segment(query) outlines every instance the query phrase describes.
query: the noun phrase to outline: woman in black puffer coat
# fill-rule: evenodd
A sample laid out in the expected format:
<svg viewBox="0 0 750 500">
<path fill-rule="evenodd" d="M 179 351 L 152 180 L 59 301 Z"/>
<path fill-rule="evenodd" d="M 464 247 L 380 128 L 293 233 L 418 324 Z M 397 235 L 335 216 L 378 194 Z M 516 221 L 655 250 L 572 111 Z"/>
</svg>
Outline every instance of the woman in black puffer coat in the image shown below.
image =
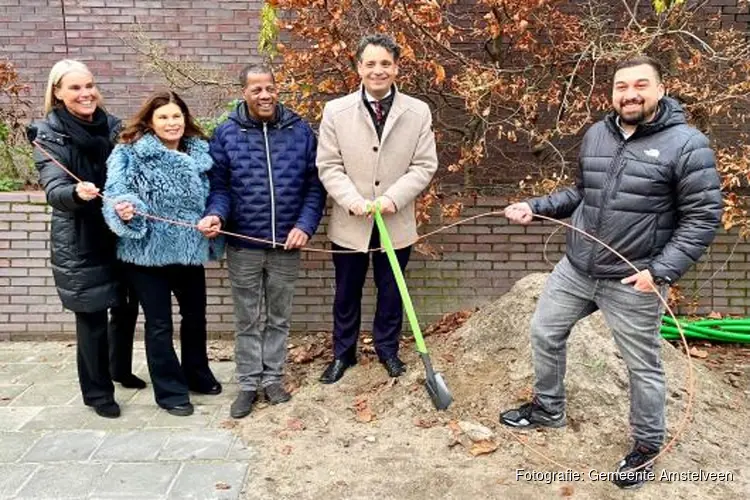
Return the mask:
<svg viewBox="0 0 750 500">
<path fill-rule="evenodd" d="M 79 183 L 42 152 L 35 148 L 34 157 L 48 202 L 53 208 L 51 224 L 51 264 L 56 287 L 64 307 L 75 312 L 76 320 L 78 374 L 84 403 L 95 408 L 99 415 L 111 418 L 119 416 L 120 410 L 114 399 L 113 379 L 131 387 L 144 387 L 145 383 L 131 372 L 133 335 L 138 311 L 137 301 L 121 282 L 115 255 L 116 237 L 105 224 L 101 211 L 101 198 L 96 196 L 106 181 L 106 162 L 121 126 L 119 119 L 106 113 L 100 106 L 100 97 L 91 73 L 84 64 L 73 60 L 61 60 L 50 71 L 45 97 L 45 118 L 28 126 L 29 141 L 35 141 L 57 161 L 84 181 Z M 112 309 L 112 319 L 108 328 L 108 309 Z"/>
</svg>

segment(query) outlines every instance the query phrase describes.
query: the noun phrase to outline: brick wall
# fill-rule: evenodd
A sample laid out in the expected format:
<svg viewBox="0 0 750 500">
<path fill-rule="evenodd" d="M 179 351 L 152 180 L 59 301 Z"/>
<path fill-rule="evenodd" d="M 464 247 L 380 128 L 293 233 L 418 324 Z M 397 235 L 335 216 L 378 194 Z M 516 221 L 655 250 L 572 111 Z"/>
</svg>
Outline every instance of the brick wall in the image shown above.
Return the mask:
<svg viewBox="0 0 750 500">
<path fill-rule="evenodd" d="M 110 111 L 122 117 L 130 116 L 150 91 L 166 84 L 158 77 L 144 72 L 139 55 L 123 41 L 134 26 L 138 25 L 148 37 L 164 45 L 172 56 L 233 75 L 246 63 L 256 60 L 261 0 L 217 0 L 213 2 L 190 0 L 0 0 L 0 58 L 8 58 L 16 65 L 23 79 L 31 85 L 30 99 L 36 115 L 41 112 L 44 89 L 49 70 L 56 61 L 66 57 L 77 58 L 88 64 L 94 73 Z M 709 0 L 705 11 L 721 12 L 722 26 L 747 32 L 750 25 L 750 7 L 741 0 Z M 209 114 L 215 105 L 227 99 L 213 91 L 197 90 L 184 96 L 198 114 Z M 456 10 L 476 10 L 474 0 L 462 0 Z"/>
<path fill-rule="evenodd" d="M 478 219 L 431 237 L 428 241 L 440 255 L 437 259 L 414 253 L 407 270 L 406 277 L 421 324 L 439 319 L 445 313 L 486 304 L 506 292 L 516 280 L 532 272 L 547 272 L 562 255 L 564 247 L 564 231 L 551 223 L 539 223 L 527 227 L 508 225 L 503 216 L 491 216 Z M 73 314 L 63 310 L 56 293 L 49 265 L 49 211 L 42 193 L 0 193 L 0 340 L 68 338 L 74 334 Z M 750 297 L 747 292 L 750 267 L 750 243 L 738 241 L 736 235 L 721 233 L 703 261 L 680 282 L 685 295 L 692 296 L 697 290 L 702 311 L 715 310 L 726 313 L 750 315 Z M 330 331 L 334 283 L 333 268 L 329 254 L 303 253 L 304 259 L 294 302 L 293 331 Z M 209 332 L 212 337 L 229 336 L 233 330 L 233 313 L 230 289 L 225 266 L 209 264 L 207 271 Z M 476 200 L 465 200 L 464 217 L 500 209 L 506 203 L 498 197 Z M 371 278 L 367 284 L 363 301 L 363 329 L 369 330 L 375 303 Z M 324 247 L 325 224 L 311 242 L 311 246 Z M 423 234 L 442 225 L 437 216 L 433 225 L 419 230 Z"/>
<path fill-rule="evenodd" d="M 68 57 L 82 60 L 92 69 L 109 111 L 123 117 L 131 116 L 153 88 L 166 86 L 162 79 L 144 72 L 139 55 L 123 41 L 137 24 L 148 37 L 168 48 L 170 55 L 233 75 L 244 65 L 258 59 L 256 51 L 262 0 L 217 0 L 210 2 L 183 0 L 0 0 L 0 58 L 8 58 L 15 64 L 23 80 L 31 84 L 30 98 L 36 115 L 41 112 L 44 91 L 49 71 L 56 61 Z M 184 94 L 188 104 L 199 114 L 210 113 L 212 105 L 226 100 L 226 96 L 218 96 L 214 91 L 206 92 L 197 91 Z"/>
</svg>

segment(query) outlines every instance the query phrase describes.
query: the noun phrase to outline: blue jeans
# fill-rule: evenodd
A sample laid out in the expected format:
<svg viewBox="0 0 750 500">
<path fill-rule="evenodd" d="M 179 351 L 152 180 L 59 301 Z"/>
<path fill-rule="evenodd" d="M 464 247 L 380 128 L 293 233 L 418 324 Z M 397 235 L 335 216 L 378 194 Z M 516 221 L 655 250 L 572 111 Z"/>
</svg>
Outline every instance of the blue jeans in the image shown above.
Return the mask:
<svg viewBox="0 0 750 500">
<path fill-rule="evenodd" d="M 280 249 L 249 249 L 229 246 L 227 250 L 227 261 L 234 302 L 236 337 L 235 342 L 236 375 L 241 391 L 253 391 L 281 382 L 285 363 L 294 291 L 300 267 L 300 250 L 287 251 Z"/>
<path fill-rule="evenodd" d="M 634 440 L 658 449 L 663 442 L 665 434 L 666 383 L 660 355 L 661 339 L 659 332 L 663 306 L 656 294 L 639 292 L 631 284 L 625 285 L 617 279 L 592 279 L 572 266 L 565 256 L 555 267 L 547 282 L 531 321 L 531 337 L 536 379 L 534 389 L 536 399 L 550 412 L 562 411 L 565 407 L 564 380 L 566 368 L 566 343 L 572 328 L 576 322 L 600 308 L 609 327 L 628 370 L 630 390 L 630 422 Z M 661 287 L 660 293 L 664 293 L 667 287 Z"/>
</svg>

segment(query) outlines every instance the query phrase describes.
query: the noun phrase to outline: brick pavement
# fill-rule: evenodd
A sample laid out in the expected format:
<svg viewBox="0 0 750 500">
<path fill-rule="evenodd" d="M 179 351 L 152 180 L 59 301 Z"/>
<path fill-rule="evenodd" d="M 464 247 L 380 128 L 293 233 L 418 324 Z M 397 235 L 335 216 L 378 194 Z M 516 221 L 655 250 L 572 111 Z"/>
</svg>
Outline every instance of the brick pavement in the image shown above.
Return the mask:
<svg viewBox="0 0 750 500">
<path fill-rule="evenodd" d="M 197 411 L 190 417 L 173 417 L 156 406 L 150 386 L 143 390 L 131 390 L 116 386 L 116 398 L 123 411 L 119 419 L 103 419 L 82 404 L 77 381 L 74 344 L 59 342 L 0 342 L 0 498 L 5 499 L 188 499 L 240 499 L 243 484 L 255 451 L 244 446 L 232 431 L 222 428 L 222 422 L 228 419 L 228 408 L 238 388 L 232 381 L 233 362 L 212 363 L 213 370 L 225 387 L 220 396 L 190 395 Z M 134 371 L 144 379 L 148 378 L 144 350 L 137 347 L 134 356 Z"/>
</svg>

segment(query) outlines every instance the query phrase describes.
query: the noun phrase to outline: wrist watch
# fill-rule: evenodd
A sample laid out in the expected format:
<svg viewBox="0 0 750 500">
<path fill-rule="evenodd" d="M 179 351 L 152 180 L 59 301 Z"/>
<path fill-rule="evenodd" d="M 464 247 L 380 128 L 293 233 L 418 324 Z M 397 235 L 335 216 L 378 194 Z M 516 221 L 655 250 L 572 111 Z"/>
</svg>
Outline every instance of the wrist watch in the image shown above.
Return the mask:
<svg viewBox="0 0 750 500">
<path fill-rule="evenodd" d="M 656 275 L 653 270 L 649 268 L 649 272 L 651 273 L 654 284 L 658 286 L 667 285 L 671 285 L 672 281 L 669 277 L 665 276 Z"/>
</svg>

